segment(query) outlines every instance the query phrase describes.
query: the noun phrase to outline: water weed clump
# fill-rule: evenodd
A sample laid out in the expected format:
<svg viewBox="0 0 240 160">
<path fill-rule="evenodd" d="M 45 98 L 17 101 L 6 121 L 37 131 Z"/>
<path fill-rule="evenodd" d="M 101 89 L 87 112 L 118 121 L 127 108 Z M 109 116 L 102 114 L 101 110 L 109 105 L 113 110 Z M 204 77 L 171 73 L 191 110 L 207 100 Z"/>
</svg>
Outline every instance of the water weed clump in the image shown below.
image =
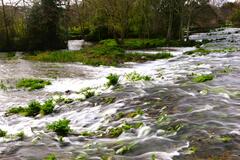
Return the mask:
<svg viewBox="0 0 240 160">
<path fill-rule="evenodd" d="M 49 154 L 48 156 L 43 159 L 44 160 L 57 160 L 57 159 L 55 155 L 56 154 Z"/>
<path fill-rule="evenodd" d="M 6 131 L 0 129 L 0 137 L 4 137 L 8 134 L 7 133 Z"/>
<path fill-rule="evenodd" d="M 200 75 L 193 78 L 192 81 L 198 83 L 202 83 L 208 81 L 210 81 L 214 79 L 214 75 L 212 74 L 203 74 L 205 75 Z"/>
<path fill-rule="evenodd" d="M 119 120 L 123 118 L 133 118 L 139 115 L 143 115 L 144 113 L 144 112 L 141 108 L 137 108 L 135 111 L 127 113 L 121 112 L 120 112 L 116 115 L 114 119 L 117 120 Z"/>
<path fill-rule="evenodd" d="M 66 118 L 59 120 L 47 125 L 47 129 L 50 131 L 56 132 L 57 135 L 62 136 L 66 136 L 72 131 L 69 125 L 70 125 L 70 120 L 66 119 Z"/>
<path fill-rule="evenodd" d="M 42 106 L 39 101 L 34 100 L 29 103 L 27 107 L 14 107 L 8 110 L 6 114 L 7 115 L 17 114 L 29 117 L 34 117 L 41 113 L 41 115 L 47 115 L 52 113 L 54 109 L 55 105 L 52 100 L 47 100 Z"/>
<path fill-rule="evenodd" d="M 7 87 L 1 80 L 0 85 L 0 89 L 6 91 L 7 89 Z"/>
<path fill-rule="evenodd" d="M 87 88 L 82 89 L 80 92 L 80 95 L 81 93 L 84 97 L 84 99 L 87 99 L 92 97 L 95 96 L 96 92 L 95 94 L 95 89 L 87 87 Z"/>
<path fill-rule="evenodd" d="M 235 52 L 239 50 L 235 48 L 228 48 L 220 49 L 210 50 L 202 48 L 197 48 L 197 49 L 192 51 L 188 51 L 183 54 L 187 55 L 191 55 L 196 54 L 201 56 L 203 55 L 207 55 L 211 53 L 226 53 Z"/>
<path fill-rule="evenodd" d="M 126 76 L 126 79 L 129 81 L 134 81 L 132 82 L 139 81 L 150 81 L 153 79 L 149 76 L 142 75 L 138 73 L 135 71 L 130 73 L 129 72 Z"/>
<path fill-rule="evenodd" d="M 55 105 L 53 101 L 54 100 L 47 100 L 41 107 L 40 111 L 41 115 L 47 115 L 53 113 L 53 112 Z"/>
<path fill-rule="evenodd" d="M 116 154 L 121 155 L 123 155 L 129 152 L 134 148 L 136 144 L 134 143 L 130 143 L 132 144 L 125 145 L 120 148 L 116 151 Z"/>
<path fill-rule="evenodd" d="M 19 81 L 18 81 L 16 85 L 17 88 L 25 88 L 29 90 L 30 91 L 31 91 L 44 88 L 47 85 L 51 85 L 51 82 L 49 81 L 44 80 L 40 79 L 23 79 Z"/>
<path fill-rule="evenodd" d="M 213 51 L 202 48 L 197 48 L 196 50 L 184 52 L 186 53 L 183 54 L 188 55 L 198 54 L 201 55 L 206 55 L 212 52 Z"/>
<path fill-rule="evenodd" d="M 173 57 L 173 55 L 171 53 L 167 52 L 164 52 L 156 54 L 159 60 L 160 59 L 168 59 Z"/>
<path fill-rule="evenodd" d="M 112 74 L 112 73 L 106 77 L 108 81 L 107 80 L 106 86 L 108 87 L 117 85 L 119 82 L 119 78 L 120 76 L 116 74 Z"/>
<path fill-rule="evenodd" d="M 16 137 L 17 137 L 21 140 L 23 140 L 25 136 L 25 134 L 22 130 L 20 133 L 19 131 L 16 135 Z"/>
<path fill-rule="evenodd" d="M 127 131 L 133 128 L 136 129 L 141 127 L 142 125 L 143 127 L 143 123 L 141 122 L 133 124 L 131 124 L 125 123 L 119 126 L 114 128 L 110 128 L 107 132 L 106 137 L 114 138 L 118 137 L 125 131 Z"/>
</svg>

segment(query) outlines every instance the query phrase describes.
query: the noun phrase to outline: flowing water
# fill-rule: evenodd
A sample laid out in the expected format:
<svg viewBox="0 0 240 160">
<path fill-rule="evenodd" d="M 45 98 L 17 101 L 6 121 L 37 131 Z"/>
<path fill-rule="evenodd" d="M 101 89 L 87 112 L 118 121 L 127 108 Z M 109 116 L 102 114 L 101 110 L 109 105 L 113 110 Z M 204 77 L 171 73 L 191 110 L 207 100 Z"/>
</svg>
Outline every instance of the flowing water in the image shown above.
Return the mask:
<svg viewBox="0 0 240 160">
<path fill-rule="evenodd" d="M 59 160 L 70 160 L 75 158 L 96 160 L 105 159 L 128 160 L 204 160 L 208 159 L 231 160 L 240 160 L 240 58 L 239 54 L 240 44 L 240 29 L 233 28 L 207 33 L 193 35 L 191 38 L 195 40 L 209 39 L 214 40 L 203 47 L 211 49 L 226 49 L 221 53 L 213 53 L 206 55 L 182 55 L 183 51 L 195 49 L 193 48 L 166 48 L 175 56 L 167 60 L 159 60 L 141 64 L 127 63 L 120 68 L 110 67 L 93 67 L 82 65 L 78 63 L 69 64 L 32 62 L 19 58 L 9 59 L 2 55 L 0 61 L 0 80 L 7 85 L 8 90 L 0 90 L 0 129 L 7 131 L 9 136 L 0 139 L 0 159 L 9 160 L 42 159 L 52 152 Z M 25 105 L 32 100 L 44 101 L 59 94 L 69 98 L 75 99 L 79 96 L 78 91 L 87 87 L 95 88 L 99 94 L 84 101 L 76 101 L 66 104 L 62 103 L 57 105 L 53 114 L 42 117 L 38 116 L 34 118 L 17 115 L 5 116 L 6 111 L 13 106 Z M 15 88 L 16 81 L 23 78 L 39 78 L 51 80 L 52 84 L 41 90 L 31 92 Z M 72 132 L 68 137 L 61 139 L 54 133 L 47 131 L 46 125 L 62 118 L 70 119 Z M 103 135 L 114 127 L 118 127 L 125 124 L 141 124 L 140 127 L 126 129 L 120 136 L 113 138 Z M 134 71 L 152 77 L 153 81 L 128 82 L 124 75 Z M 116 73 L 120 75 L 120 86 L 107 89 L 104 85 L 107 81 L 105 77 L 111 73 Z M 211 74 L 215 75 L 214 80 L 203 83 L 195 83 L 190 80 L 194 74 Z M 20 140 L 12 136 L 22 130 L 25 134 L 25 138 Z M 84 132 L 93 132 L 99 134 L 88 136 L 80 136 Z M 118 116 L 130 114 L 137 111 L 142 112 L 135 116 Z M 156 51 L 142 51 L 153 55 Z"/>
</svg>

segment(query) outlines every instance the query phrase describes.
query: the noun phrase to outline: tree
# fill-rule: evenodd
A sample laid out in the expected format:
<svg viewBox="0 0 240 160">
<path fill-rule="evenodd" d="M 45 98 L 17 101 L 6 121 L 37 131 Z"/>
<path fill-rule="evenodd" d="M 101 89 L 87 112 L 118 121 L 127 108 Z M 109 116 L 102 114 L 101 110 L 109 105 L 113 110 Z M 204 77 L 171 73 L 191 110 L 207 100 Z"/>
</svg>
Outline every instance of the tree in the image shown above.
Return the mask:
<svg viewBox="0 0 240 160">
<path fill-rule="evenodd" d="M 34 4 L 28 17 L 27 22 L 27 29 L 28 35 L 29 49 L 32 50 L 49 50 L 62 48 L 64 43 L 63 38 L 61 34 L 61 29 L 60 18 L 62 11 L 62 9 L 60 5 L 60 1 L 56 0 L 42 0 L 41 3 L 34 3 Z"/>
<path fill-rule="evenodd" d="M 101 16 L 102 14 L 105 18 L 105 20 L 106 26 L 107 26 L 112 30 L 115 39 L 118 44 L 122 44 L 124 42 L 124 38 L 126 37 L 130 26 L 132 15 L 132 10 L 135 0 L 96 0 L 91 4 L 95 7 L 97 7 L 96 14 Z"/>
</svg>

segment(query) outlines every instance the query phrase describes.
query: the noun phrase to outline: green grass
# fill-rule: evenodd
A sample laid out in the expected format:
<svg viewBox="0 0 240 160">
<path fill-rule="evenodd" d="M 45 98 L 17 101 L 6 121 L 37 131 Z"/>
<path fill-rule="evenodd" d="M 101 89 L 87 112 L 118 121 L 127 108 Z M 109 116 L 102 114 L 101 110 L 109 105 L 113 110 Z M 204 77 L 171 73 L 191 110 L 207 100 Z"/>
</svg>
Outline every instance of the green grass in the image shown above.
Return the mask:
<svg viewBox="0 0 240 160">
<path fill-rule="evenodd" d="M 117 46 L 99 45 L 98 45 L 90 47 L 82 49 L 84 50 L 78 51 L 51 51 L 41 52 L 35 55 L 26 55 L 25 58 L 29 60 L 35 61 L 52 62 L 80 62 L 87 65 L 98 66 L 102 65 L 107 66 L 118 66 L 126 62 L 136 62 L 140 63 L 153 60 L 160 59 L 170 58 L 173 56 L 169 53 L 150 54 L 136 53 L 125 53 L 124 49 L 121 48 Z"/>
<path fill-rule="evenodd" d="M 54 105 L 52 100 L 50 100 L 46 101 L 42 106 L 38 101 L 31 101 L 28 105 L 27 107 L 14 107 L 12 108 L 7 111 L 7 115 L 18 114 L 24 116 L 30 117 L 34 117 L 41 113 L 41 115 L 47 115 L 52 113 L 54 109 L 55 105 Z"/>
<path fill-rule="evenodd" d="M 51 83 L 50 81 L 46 81 L 41 79 L 23 79 L 19 81 L 18 81 L 16 85 L 17 88 L 25 88 L 29 90 L 30 91 L 31 91 L 44 88 L 46 85 L 50 85 Z"/>
<path fill-rule="evenodd" d="M 201 75 L 196 77 L 192 79 L 192 81 L 198 83 L 202 83 L 208 81 L 210 81 L 214 79 L 214 75 L 212 74 L 208 74 L 204 75 Z"/>
<path fill-rule="evenodd" d="M 69 120 L 65 118 L 64 119 L 57 121 L 56 121 L 52 123 L 47 125 L 47 129 L 51 131 L 56 132 L 57 135 L 62 136 L 66 136 L 72 131 L 69 125 L 70 124 L 70 120 Z"/>
<path fill-rule="evenodd" d="M 183 47 L 199 45 L 201 44 L 199 42 L 191 41 L 186 41 L 188 42 L 174 40 L 158 39 L 126 39 L 125 38 L 124 43 L 121 47 L 125 49 L 145 49 L 149 48 L 164 47 Z M 102 44 L 108 46 L 118 46 L 118 45 L 114 39 L 109 39 L 101 41 L 100 40 L 100 44 Z"/>
<path fill-rule="evenodd" d="M 134 81 L 132 82 L 139 81 L 149 81 L 153 79 L 149 76 L 142 75 L 138 73 L 135 71 L 130 73 L 129 72 L 126 76 L 126 79 L 129 81 Z"/>
<path fill-rule="evenodd" d="M 106 77 L 108 81 L 107 80 L 106 86 L 108 87 L 117 85 L 119 81 L 119 78 L 120 76 L 116 74 L 111 74 Z"/>
</svg>

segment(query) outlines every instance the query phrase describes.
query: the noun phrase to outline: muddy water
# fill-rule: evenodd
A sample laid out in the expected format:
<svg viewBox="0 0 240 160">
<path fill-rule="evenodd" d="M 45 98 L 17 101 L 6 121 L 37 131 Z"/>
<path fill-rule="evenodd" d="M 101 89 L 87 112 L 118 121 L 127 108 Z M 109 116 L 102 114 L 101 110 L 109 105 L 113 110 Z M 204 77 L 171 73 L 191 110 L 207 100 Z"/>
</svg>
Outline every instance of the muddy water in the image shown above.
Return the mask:
<svg viewBox="0 0 240 160">
<path fill-rule="evenodd" d="M 16 160 L 21 159 L 42 159 L 52 152 L 61 160 L 67 160 L 76 158 L 83 159 L 103 159 L 107 157 L 118 160 L 144 160 L 148 159 L 153 160 L 189 160 L 204 159 L 236 160 L 240 159 L 240 127 L 239 123 L 240 117 L 240 58 L 238 49 L 240 41 L 239 29 L 228 29 L 210 33 L 200 34 L 191 37 L 196 40 L 209 39 L 214 40 L 203 47 L 213 49 L 234 47 L 234 51 L 219 53 L 213 53 L 203 56 L 190 56 L 181 54 L 186 50 L 190 50 L 192 48 L 168 48 L 176 56 L 168 60 L 160 60 L 141 64 L 127 63 L 122 68 L 108 67 L 91 67 L 79 64 L 39 63 L 26 61 L 19 58 L 10 59 L 0 58 L 0 80 L 7 85 L 8 90 L 0 90 L 0 129 L 7 131 L 9 135 L 13 135 L 20 131 L 24 131 L 26 137 L 22 140 L 11 137 L 0 138 L 0 159 Z M 43 101 L 60 94 L 73 98 L 79 95 L 75 93 L 85 87 L 94 87 L 99 94 L 84 101 L 75 101 L 69 104 L 61 104 L 57 105 L 53 114 L 47 116 L 32 118 L 15 115 L 6 117 L 4 112 L 13 106 L 20 105 L 25 105 L 32 100 Z M 28 77 L 47 79 L 53 81 L 51 85 L 42 90 L 32 92 L 16 89 L 15 84 L 17 80 Z M 72 133 L 60 142 L 56 135 L 46 130 L 46 124 L 64 118 L 71 120 Z M 131 128 L 115 138 L 97 135 L 87 137 L 78 135 L 84 131 L 91 132 L 104 133 L 112 127 L 116 127 L 124 123 L 131 124 L 143 123 L 140 128 Z M 147 82 L 130 82 L 125 79 L 125 75 L 133 71 L 153 77 L 153 81 Z M 119 87 L 107 89 L 103 86 L 107 81 L 105 77 L 112 72 L 121 75 Z M 193 83 L 190 78 L 194 74 L 210 74 L 215 74 L 214 80 L 203 83 Z M 134 117 L 124 117 L 120 119 L 115 118 L 120 113 L 130 113 L 140 109 L 143 113 Z M 106 98 L 114 98 L 111 102 L 106 102 Z M 155 51 L 144 51 L 154 55 Z"/>
</svg>

